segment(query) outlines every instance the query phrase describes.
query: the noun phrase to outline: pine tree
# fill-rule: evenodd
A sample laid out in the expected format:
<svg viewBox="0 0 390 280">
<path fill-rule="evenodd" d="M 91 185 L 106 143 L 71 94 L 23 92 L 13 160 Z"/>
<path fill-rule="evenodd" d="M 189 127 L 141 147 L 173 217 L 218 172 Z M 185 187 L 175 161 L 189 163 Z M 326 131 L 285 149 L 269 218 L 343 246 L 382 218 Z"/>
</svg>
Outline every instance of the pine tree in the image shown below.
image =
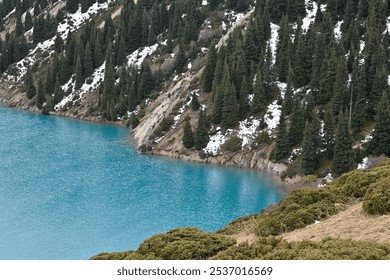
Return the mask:
<svg viewBox="0 0 390 280">
<path fill-rule="evenodd" d="M 93 74 L 94 70 L 92 56 L 91 48 L 90 47 L 90 43 L 88 42 L 85 49 L 83 67 L 84 73 L 84 77 L 88 77 Z"/>
<path fill-rule="evenodd" d="M 332 171 L 338 176 L 353 169 L 354 165 L 354 153 L 352 147 L 352 143 L 353 141 L 348 129 L 348 117 L 344 114 L 340 114 L 339 121 L 336 132 L 335 141 L 334 151 L 333 164 Z"/>
<path fill-rule="evenodd" d="M 192 110 L 196 111 L 200 108 L 200 104 L 198 100 L 198 96 L 196 94 L 192 94 L 191 105 Z"/>
<path fill-rule="evenodd" d="M 84 81 L 83 74 L 83 68 L 80 55 L 79 57 L 78 55 L 76 66 L 76 70 L 75 72 L 76 76 L 75 87 L 76 90 L 80 89 Z"/>
<path fill-rule="evenodd" d="M 31 99 L 35 96 L 36 92 L 36 91 L 33 80 L 32 75 L 32 73 L 30 67 L 28 67 L 25 77 L 25 86 L 26 94 L 29 99 Z"/>
<path fill-rule="evenodd" d="M 190 122 L 189 118 L 188 117 L 185 121 L 183 135 L 182 141 L 185 148 L 192 148 L 194 145 L 194 138 Z"/>
<path fill-rule="evenodd" d="M 320 129 L 320 124 L 317 115 L 314 113 L 312 117 L 312 122 L 306 122 L 303 139 L 302 146 L 302 158 L 301 167 L 305 175 L 314 173 L 319 166 L 319 154 L 321 147 L 321 139 L 319 135 Z"/>
<path fill-rule="evenodd" d="M 282 109 L 278 127 L 278 131 L 276 141 L 276 145 L 274 153 L 274 156 L 275 160 L 281 160 L 287 158 L 289 154 L 289 148 L 288 135 L 285 120 L 285 115 L 283 107 Z"/>
<path fill-rule="evenodd" d="M 333 158 L 334 148 L 334 140 L 335 142 L 334 135 L 334 121 L 332 111 L 329 105 L 327 108 L 325 112 L 323 129 L 323 133 L 324 147 L 325 145 L 327 159 L 330 160 Z"/>
<path fill-rule="evenodd" d="M 18 16 L 16 22 L 15 33 L 17 37 L 20 37 L 24 32 L 24 28 L 21 18 L 21 16 Z"/>
<path fill-rule="evenodd" d="M 216 67 L 217 59 L 217 54 L 215 46 L 216 45 L 212 43 L 209 48 L 209 52 L 206 64 L 204 71 L 202 75 L 202 85 L 203 91 L 207 92 L 211 92 L 213 83 L 215 67 Z"/>
<path fill-rule="evenodd" d="M 175 70 L 176 70 L 178 74 L 182 73 L 186 64 L 186 60 L 185 53 L 184 44 L 182 41 L 179 45 L 179 49 L 177 55 L 176 54 L 175 66 Z"/>
<path fill-rule="evenodd" d="M 371 141 L 368 149 L 370 153 L 377 156 L 381 155 L 390 156 L 390 99 L 390 95 L 389 91 L 385 91 L 383 94 L 379 104 L 377 117 L 376 118 L 377 123 L 375 129 L 373 133 L 373 137 Z"/>
<path fill-rule="evenodd" d="M 242 120 L 246 118 L 250 110 L 250 106 L 248 101 L 248 97 L 250 93 L 249 78 L 245 76 L 241 84 L 241 88 L 239 94 L 238 104 L 239 108 L 238 116 L 240 120 Z"/>
<path fill-rule="evenodd" d="M 303 106 L 301 104 L 300 100 L 296 97 L 292 110 L 291 119 L 291 123 L 288 134 L 288 139 L 290 147 L 292 147 L 302 142 L 303 136 L 303 129 L 302 129 L 305 125 L 305 118 Z M 286 103 L 283 104 L 284 108 L 286 108 L 285 105 Z"/>
<path fill-rule="evenodd" d="M 225 89 L 224 100 L 222 112 L 222 125 L 224 128 L 228 128 L 236 126 L 238 121 L 238 106 L 236 96 L 236 90 L 232 82 L 227 82 L 225 85 Z"/>
<path fill-rule="evenodd" d="M 260 71 L 258 71 L 256 77 L 256 79 L 254 87 L 254 97 L 253 97 L 251 110 L 252 114 L 256 114 L 259 113 L 265 108 L 266 104 L 266 95 L 264 87 L 262 75 Z"/>
<path fill-rule="evenodd" d="M 194 140 L 194 145 L 196 150 L 200 150 L 206 147 L 208 143 L 209 139 L 209 135 L 208 134 L 206 118 L 205 114 L 206 113 L 202 111 L 204 110 L 200 110 L 199 115 L 198 121 L 198 125 L 195 133 Z"/>
<path fill-rule="evenodd" d="M 65 10 L 72 14 L 75 14 L 73 13 L 77 12 L 79 3 L 78 0 L 67 0 L 66 3 Z"/>
<path fill-rule="evenodd" d="M 46 87 L 44 83 L 43 84 L 43 79 L 40 79 L 38 84 L 38 88 L 36 96 L 36 105 L 38 109 L 42 109 L 43 105 L 45 101 L 45 99 L 46 91 L 45 93 Z"/>
<path fill-rule="evenodd" d="M 293 71 L 291 65 L 290 65 L 287 78 L 287 85 L 284 98 L 284 103 L 283 105 L 285 109 L 287 117 L 292 112 L 293 106 L 293 90 L 292 85 Z"/>
</svg>

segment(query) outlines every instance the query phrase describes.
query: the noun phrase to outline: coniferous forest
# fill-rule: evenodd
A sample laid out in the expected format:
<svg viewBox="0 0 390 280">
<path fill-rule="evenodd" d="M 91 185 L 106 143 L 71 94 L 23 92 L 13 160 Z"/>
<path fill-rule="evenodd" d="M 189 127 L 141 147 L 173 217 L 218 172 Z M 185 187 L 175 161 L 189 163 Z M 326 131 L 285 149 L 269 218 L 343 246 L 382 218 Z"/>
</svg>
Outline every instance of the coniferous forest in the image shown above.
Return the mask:
<svg viewBox="0 0 390 280">
<path fill-rule="evenodd" d="M 366 156 L 390 155 L 390 2 L 383 0 L 283 0 L 233 1 L 211 0 L 204 4 L 202 0 L 157 0 L 121 1 L 67 0 L 55 14 L 50 12 L 58 1 L 4 0 L 0 3 L 0 31 L 5 35 L 0 37 L 0 71 L 4 78 L 20 75 L 18 82 L 29 100 L 33 100 L 36 107 L 45 112 L 56 110 L 59 103 L 72 92 L 76 92 L 92 82 L 92 76 L 99 68 L 105 76 L 95 90 L 99 101 L 90 108 L 90 113 L 98 114 L 108 121 L 129 118 L 129 124 L 135 128 L 142 118 L 142 114 L 129 114 L 150 101 L 156 99 L 167 83 L 176 77 L 195 71 L 188 64 L 196 61 L 201 77 L 192 84 L 198 93 L 191 96 L 191 110 L 195 112 L 192 124 L 188 118 L 182 120 L 183 139 L 182 144 L 185 149 L 200 151 L 206 147 L 215 128 L 225 131 L 238 128 L 241 121 L 258 118 L 261 130 L 267 127 L 264 117 L 272 103 L 280 110 L 278 124 L 273 134 L 261 133 L 257 136 L 258 145 L 266 143 L 272 147 L 269 157 L 272 161 L 289 163 L 294 167 L 289 176 L 298 172 L 306 175 L 315 173 L 326 165 L 337 176 L 353 169 Z M 71 15 L 88 13 L 94 5 L 105 5 L 112 8 L 122 6 L 119 16 L 113 18 L 110 12 L 99 14 L 72 32 L 62 32 L 60 27 Z M 16 71 L 15 66 L 37 47 L 51 40 L 50 51 L 35 61 L 30 60 L 24 71 Z M 220 22 L 227 14 L 248 15 L 247 20 L 233 29 L 234 22 L 229 25 L 229 35 L 225 44 L 218 43 L 225 33 Z M 158 45 L 152 58 L 148 58 L 137 66 L 129 64 L 129 56 L 137 50 Z M 157 137 L 170 130 L 173 120 L 168 116 L 159 123 Z M 230 151 L 241 150 L 241 143 L 232 137 Z M 204 110 L 198 98 L 212 102 Z M 171 56 L 171 63 L 161 63 Z M 10 31 L 11 17 L 15 27 Z"/>
</svg>

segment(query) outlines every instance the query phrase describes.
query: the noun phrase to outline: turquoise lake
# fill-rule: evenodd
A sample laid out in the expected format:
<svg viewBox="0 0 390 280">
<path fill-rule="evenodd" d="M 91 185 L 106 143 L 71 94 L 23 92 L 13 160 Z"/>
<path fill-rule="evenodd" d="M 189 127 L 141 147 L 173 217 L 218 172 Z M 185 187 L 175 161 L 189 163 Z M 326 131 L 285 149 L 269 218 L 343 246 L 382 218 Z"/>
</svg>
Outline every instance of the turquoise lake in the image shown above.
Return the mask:
<svg viewBox="0 0 390 280">
<path fill-rule="evenodd" d="M 126 128 L 91 123 L 50 116 L 42 116 L 0 106 L 0 259 L 86 259 L 101 252 L 124 251 L 137 248 L 143 240 L 155 234 L 179 227 L 194 226 L 207 231 L 215 231 L 238 217 L 259 212 L 270 204 L 277 203 L 281 198 L 280 190 L 271 179 L 264 174 L 243 170 L 182 162 L 158 157 L 139 155 L 137 151 L 129 142 L 129 132 Z"/>
</svg>

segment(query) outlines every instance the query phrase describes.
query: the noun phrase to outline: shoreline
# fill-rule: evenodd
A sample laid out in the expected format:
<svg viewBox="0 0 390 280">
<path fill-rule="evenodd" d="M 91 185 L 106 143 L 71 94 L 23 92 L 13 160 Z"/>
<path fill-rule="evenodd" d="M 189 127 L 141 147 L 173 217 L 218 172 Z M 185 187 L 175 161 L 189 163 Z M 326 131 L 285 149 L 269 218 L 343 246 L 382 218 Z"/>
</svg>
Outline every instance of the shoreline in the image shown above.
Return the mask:
<svg viewBox="0 0 390 280">
<path fill-rule="evenodd" d="M 265 161 L 259 166 L 250 166 L 249 160 L 246 164 L 241 164 L 234 160 L 230 161 L 218 156 L 200 157 L 197 153 L 183 154 L 176 153 L 160 150 L 154 150 L 150 152 L 142 153 L 141 154 L 165 158 L 199 164 L 205 164 L 217 166 L 252 171 L 262 173 L 269 177 L 280 189 L 283 196 L 290 192 L 291 190 L 303 186 L 296 186 L 303 181 L 302 178 L 296 178 L 292 180 L 285 181 L 280 176 L 281 172 L 277 170 L 275 172 L 272 166 L 285 166 L 285 163 L 274 163 L 270 161 Z M 8 82 L 0 81 L 0 102 L 6 107 L 38 114 L 44 115 L 35 105 L 32 101 L 28 99 L 18 86 Z M 91 116 L 92 115 L 87 115 L 85 110 L 81 111 L 77 108 L 73 108 L 66 111 L 50 111 L 48 115 L 106 125 L 111 125 L 129 128 L 129 133 L 125 143 L 133 146 L 135 149 L 139 150 L 139 146 L 134 138 L 132 129 L 127 127 L 124 120 L 120 120 L 115 122 L 104 120 L 101 115 Z M 86 98 L 97 97 L 92 93 L 86 93 Z"/>
</svg>

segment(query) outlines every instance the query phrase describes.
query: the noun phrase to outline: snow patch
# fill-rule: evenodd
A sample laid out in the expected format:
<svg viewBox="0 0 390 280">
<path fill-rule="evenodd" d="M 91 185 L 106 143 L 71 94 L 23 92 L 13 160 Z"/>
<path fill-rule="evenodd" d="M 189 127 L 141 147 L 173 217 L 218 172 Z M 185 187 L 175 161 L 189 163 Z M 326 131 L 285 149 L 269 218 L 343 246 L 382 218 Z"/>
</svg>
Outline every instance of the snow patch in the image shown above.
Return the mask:
<svg viewBox="0 0 390 280">
<path fill-rule="evenodd" d="M 279 123 L 281 112 L 281 108 L 282 106 L 277 104 L 278 101 L 276 99 L 274 102 L 269 105 L 267 109 L 267 113 L 264 116 L 264 122 L 267 124 L 268 134 L 271 136 L 278 125 Z"/>
<path fill-rule="evenodd" d="M 374 128 L 373 130 L 372 130 L 367 134 L 363 140 L 361 140 L 361 143 L 367 143 L 371 141 L 373 137 L 372 135 L 375 130 Z"/>
<path fill-rule="evenodd" d="M 135 51 L 131 54 L 127 56 L 127 61 L 128 59 L 127 66 L 130 67 L 135 67 L 140 68 L 144 60 L 147 56 L 151 55 L 157 50 L 158 46 L 157 42 L 156 44 L 146 47 L 142 47 Z"/>
<path fill-rule="evenodd" d="M 364 157 L 366 158 L 363 158 L 362 162 L 358 164 L 358 165 L 357 169 L 359 170 L 363 170 L 368 168 L 368 157 Z"/>
<path fill-rule="evenodd" d="M 291 163 L 292 163 L 292 162 L 295 158 L 301 154 L 302 150 L 302 148 L 297 148 L 293 149 L 289 158 L 288 157 L 288 162 Z"/>
<path fill-rule="evenodd" d="M 276 59 L 276 51 L 278 40 L 278 32 L 280 28 L 278 25 L 271 23 L 271 37 L 269 41 L 270 46 L 272 54 L 272 63 L 275 63 Z"/>
<path fill-rule="evenodd" d="M 252 142 L 256 135 L 257 128 L 258 128 L 260 124 L 260 120 L 255 118 L 250 118 L 252 119 L 247 119 L 243 121 L 240 121 L 239 124 L 238 136 L 242 141 L 242 148 L 244 148 L 244 147 Z"/>
<path fill-rule="evenodd" d="M 305 0 L 306 8 L 306 16 L 302 21 L 302 31 L 304 35 L 308 30 L 311 24 L 315 21 L 316 15 L 318 8 L 318 6 L 316 2 L 308 0 Z"/>
<path fill-rule="evenodd" d="M 209 4 L 207 0 L 202 0 L 202 4 L 200 5 L 205 6 Z"/>
<path fill-rule="evenodd" d="M 334 35 L 336 40 L 339 41 L 341 40 L 342 33 L 341 30 L 341 26 L 343 22 L 344 21 L 338 21 L 336 25 L 335 26 L 334 31 Z"/>
<path fill-rule="evenodd" d="M 219 154 L 221 146 L 227 141 L 228 137 L 231 134 L 232 130 L 230 129 L 228 129 L 225 134 L 222 134 L 221 129 L 220 127 L 217 127 L 218 132 L 210 137 L 210 139 L 207 145 L 203 150 L 206 154 L 213 155 L 215 156 Z"/>
</svg>

